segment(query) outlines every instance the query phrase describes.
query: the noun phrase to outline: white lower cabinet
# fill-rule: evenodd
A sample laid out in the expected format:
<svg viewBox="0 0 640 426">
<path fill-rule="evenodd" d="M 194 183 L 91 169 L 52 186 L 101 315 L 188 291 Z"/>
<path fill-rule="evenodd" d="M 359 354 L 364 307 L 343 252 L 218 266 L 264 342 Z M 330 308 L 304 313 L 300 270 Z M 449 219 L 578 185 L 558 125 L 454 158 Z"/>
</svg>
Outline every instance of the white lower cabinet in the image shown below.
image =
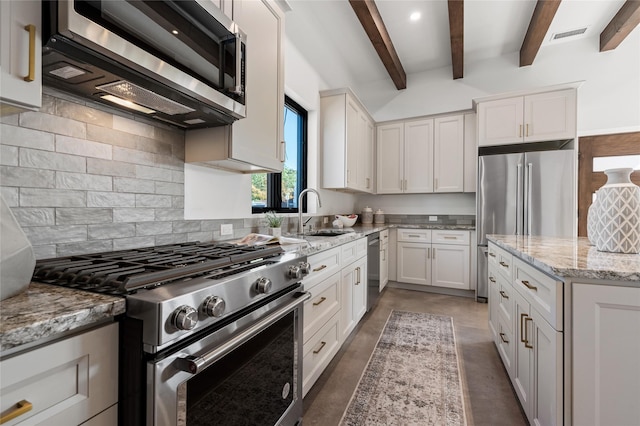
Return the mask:
<svg viewBox="0 0 640 426">
<path fill-rule="evenodd" d="M 573 376 L 572 380 L 573 398 L 572 402 L 573 425 L 640 425 L 640 338 L 640 289 L 635 281 L 631 287 L 611 285 L 599 285 L 576 282 L 572 284 L 573 298 L 572 324 L 573 323 L 572 355 Z"/>
<path fill-rule="evenodd" d="M 497 261 L 489 262 L 488 272 L 489 286 L 489 330 L 497 329 L 494 338 L 499 353 L 510 378 L 517 396 L 530 423 L 534 425 L 560 425 L 564 423 L 563 386 L 564 369 L 563 364 L 564 350 L 563 346 L 562 315 L 555 315 L 562 307 L 562 295 L 563 283 L 545 274 L 520 260 L 514 258 L 512 266 L 510 258 L 502 261 L 508 268 Z M 498 256 L 503 250 L 490 243 L 489 250 Z M 555 322 L 550 324 L 549 318 Z"/>
<path fill-rule="evenodd" d="M 379 277 L 379 290 L 382 291 L 388 283 L 389 279 L 389 230 L 384 230 L 380 232 L 380 255 L 379 260 L 380 264 Z"/>
<path fill-rule="evenodd" d="M 466 290 L 470 290 L 470 242 L 469 231 L 446 230 L 410 229 L 398 229 L 397 258 L 397 281 L 411 284 L 428 285 Z"/>
<path fill-rule="evenodd" d="M 309 256 L 310 274 L 303 279 L 304 290 L 311 293 L 311 298 L 305 302 L 303 317 L 303 397 L 308 392 L 338 351 L 346 338 L 354 329 L 366 311 L 367 279 L 367 238 L 365 237 Z"/>
<path fill-rule="evenodd" d="M 1 388 L 0 409 L 4 417 L 15 409 L 17 402 L 26 401 L 32 408 L 4 423 L 6 425 L 26 424 L 33 425 L 78 425 L 84 422 L 89 425 L 97 425 L 116 424 L 108 419 L 115 419 L 113 412 L 117 413 L 118 385 L 118 325 L 114 323 L 89 331 L 4 359 L 0 362 Z"/>
</svg>

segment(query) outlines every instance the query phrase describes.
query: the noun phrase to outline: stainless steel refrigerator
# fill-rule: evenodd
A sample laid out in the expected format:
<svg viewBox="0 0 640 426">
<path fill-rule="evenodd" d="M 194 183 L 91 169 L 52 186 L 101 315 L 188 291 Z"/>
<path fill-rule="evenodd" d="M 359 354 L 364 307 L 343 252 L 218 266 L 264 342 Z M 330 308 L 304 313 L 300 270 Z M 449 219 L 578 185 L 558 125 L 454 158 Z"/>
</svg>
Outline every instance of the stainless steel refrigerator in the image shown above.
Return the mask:
<svg viewBox="0 0 640 426">
<path fill-rule="evenodd" d="M 487 273 L 487 234 L 566 236 L 576 236 L 577 228 L 576 152 L 573 148 L 573 140 L 563 143 L 511 145 L 507 147 L 483 147 L 479 148 L 476 225 L 477 231 L 477 272 L 477 301 L 486 301 L 488 296 Z"/>
</svg>

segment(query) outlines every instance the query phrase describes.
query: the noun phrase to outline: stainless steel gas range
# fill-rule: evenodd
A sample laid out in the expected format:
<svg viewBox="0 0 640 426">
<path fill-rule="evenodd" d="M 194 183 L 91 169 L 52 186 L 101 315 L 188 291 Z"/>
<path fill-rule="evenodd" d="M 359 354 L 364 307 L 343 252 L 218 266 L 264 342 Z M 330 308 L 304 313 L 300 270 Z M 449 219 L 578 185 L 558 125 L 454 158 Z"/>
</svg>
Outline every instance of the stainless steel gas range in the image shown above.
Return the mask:
<svg viewBox="0 0 640 426">
<path fill-rule="evenodd" d="M 283 252 L 279 246 L 244 246 L 222 243 L 186 243 L 180 244 L 42 260 L 35 265 L 34 280 L 84 290 L 119 295 L 126 298 L 127 310 L 120 323 L 119 425 L 193 426 L 208 425 L 296 425 L 302 421 L 302 305 L 310 296 L 301 290 L 300 279 L 310 271 L 305 256 Z"/>
</svg>

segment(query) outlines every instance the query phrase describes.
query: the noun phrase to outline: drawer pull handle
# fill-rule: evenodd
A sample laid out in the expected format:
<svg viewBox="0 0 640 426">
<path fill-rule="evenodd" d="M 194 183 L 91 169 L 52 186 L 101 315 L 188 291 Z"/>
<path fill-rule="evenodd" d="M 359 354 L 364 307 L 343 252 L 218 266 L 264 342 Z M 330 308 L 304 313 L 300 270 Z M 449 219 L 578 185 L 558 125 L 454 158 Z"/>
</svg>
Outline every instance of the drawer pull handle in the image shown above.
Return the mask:
<svg viewBox="0 0 640 426">
<path fill-rule="evenodd" d="M 324 265 L 322 265 L 318 267 L 313 269 L 313 272 L 317 272 L 326 268 L 328 266 L 323 264 Z"/>
<path fill-rule="evenodd" d="M 322 341 L 320 347 L 318 349 L 313 351 L 313 354 L 317 354 L 321 352 L 321 350 L 325 347 L 326 343 L 327 342 Z"/>
<path fill-rule="evenodd" d="M 420 238 L 421 236 L 422 235 L 414 234 L 408 234 L 407 236 L 411 238 Z"/>
<path fill-rule="evenodd" d="M 537 291 L 537 287 L 530 284 L 529 281 L 523 280 L 521 280 L 522 284 L 524 285 L 529 289 L 535 291 Z"/>
<path fill-rule="evenodd" d="M 35 80 L 35 64 L 36 60 L 35 56 L 36 34 L 36 28 L 34 24 L 30 24 L 23 27 L 29 34 L 29 50 L 28 57 L 29 55 L 28 68 L 28 75 L 24 77 L 24 81 L 31 82 Z"/>
<path fill-rule="evenodd" d="M 324 302 L 326 299 L 326 297 L 321 297 L 319 301 L 318 302 L 314 302 L 313 305 L 313 306 L 317 306 Z"/>
<path fill-rule="evenodd" d="M 509 342 L 504 336 L 506 335 L 503 333 L 499 333 L 499 335 L 501 339 L 503 342 L 508 344 Z"/>
<path fill-rule="evenodd" d="M 489 255 L 492 257 L 496 257 L 495 253 L 489 252 Z"/>
<path fill-rule="evenodd" d="M 533 322 L 533 319 L 529 317 L 528 317 L 524 319 L 524 325 L 525 337 L 524 346 L 527 348 L 533 349 L 533 345 L 531 344 L 529 344 L 528 337 L 527 329 L 526 325 L 527 321 L 529 321 Z"/>
<path fill-rule="evenodd" d="M 499 264 L 504 267 L 506 268 L 510 267 L 508 266 L 510 265 L 502 261 L 500 261 Z"/>
<path fill-rule="evenodd" d="M 454 236 L 453 236 L 444 236 L 444 239 L 449 239 L 454 240 L 458 238 Z"/>
<path fill-rule="evenodd" d="M 499 292 L 501 296 L 505 299 L 509 299 L 508 295 L 502 290 Z"/>
<path fill-rule="evenodd" d="M 529 316 L 523 312 L 521 315 L 520 313 L 520 341 L 523 343 L 528 344 L 528 341 L 526 335 L 526 330 L 524 326 L 525 322 L 524 323 L 524 319 Z"/>
<path fill-rule="evenodd" d="M 493 283 L 494 283 L 497 281 L 492 277 L 490 275 L 489 280 L 490 281 Z"/>
<path fill-rule="evenodd" d="M 0 418 L 0 424 L 3 424 L 26 413 L 33 409 L 33 404 L 26 400 L 22 400 L 15 404 L 13 409 L 5 415 Z"/>
</svg>

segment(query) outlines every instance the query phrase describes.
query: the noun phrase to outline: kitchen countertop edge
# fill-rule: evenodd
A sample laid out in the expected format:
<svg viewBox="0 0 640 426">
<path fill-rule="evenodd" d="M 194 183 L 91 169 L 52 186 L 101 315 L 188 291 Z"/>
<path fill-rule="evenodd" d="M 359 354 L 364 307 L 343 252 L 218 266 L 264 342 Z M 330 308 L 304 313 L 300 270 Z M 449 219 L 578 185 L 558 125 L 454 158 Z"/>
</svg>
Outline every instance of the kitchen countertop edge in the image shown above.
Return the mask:
<svg viewBox="0 0 640 426">
<path fill-rule="evenodd" d="M 0 302 L 0 357 L 28 348 L 30 344 L 43 342 L 54 337 L 61 337 L 71 332 L 104 322 L 112 321 L 115 316 L 125 313 L 125 299 L 121 297 L 105 295 L 78 290 L 70 289 L 54 285 L 32 282 L 25 292 Z"/>
<path fill-rule="evenodd" d="M 640 254 L 624 254 L 601 252 L 589 243 L 588 239 L 583 237 L 569 238 L 534 236 L 494 235 L 487 235 L 488 240 L 548 274 L 563 278 L 576 278 L 611 281 L 622 281 L 637 282 L 640 286 Z"/>
</svg>

